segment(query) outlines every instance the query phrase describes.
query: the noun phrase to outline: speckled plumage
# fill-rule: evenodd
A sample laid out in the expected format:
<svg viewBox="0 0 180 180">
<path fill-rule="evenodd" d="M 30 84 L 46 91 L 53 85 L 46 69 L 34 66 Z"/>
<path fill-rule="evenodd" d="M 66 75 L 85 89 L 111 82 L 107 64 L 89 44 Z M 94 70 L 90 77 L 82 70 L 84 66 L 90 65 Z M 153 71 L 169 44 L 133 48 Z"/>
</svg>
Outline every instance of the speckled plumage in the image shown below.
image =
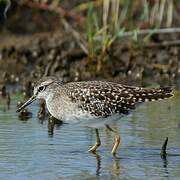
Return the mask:
<svg viewBox="0 0 180 180">
<path fill-rule="evenodd" d="M 172 96 L 172 92 L 170 88 L 148 89 L 143 88 L 139 87 L 129 86 L 111 82 L 97 81 L 75 82 L 65 83 L 65 84 L 53 77 L 52 78 L 48 78 L 42 79 L 36 84 L 37 87 L 45 84 L 45 82 L 49 82 L 44 86 L 47 86 L 49 93 L 45 98 L 48 108 L 51 114 L 57 118 L 66 121 L 76 121 L 85 119 L 102 118 L 106 118 L 112 115 L 123 114 L 128 114 L 131 109 L 134 109 L 136 104 L 141 102 L 157 100 L 167 98 Z"/>
</svg>

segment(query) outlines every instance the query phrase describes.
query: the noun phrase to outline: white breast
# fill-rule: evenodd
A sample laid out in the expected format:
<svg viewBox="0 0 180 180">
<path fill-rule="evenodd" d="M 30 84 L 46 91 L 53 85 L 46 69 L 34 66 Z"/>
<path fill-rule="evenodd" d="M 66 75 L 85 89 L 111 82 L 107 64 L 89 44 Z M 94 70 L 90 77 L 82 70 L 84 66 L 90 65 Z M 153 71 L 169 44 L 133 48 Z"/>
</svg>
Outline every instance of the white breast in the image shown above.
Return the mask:
<svg viewBox="0 0 180 180">
<path fill-rule="evenodd" d="M 84 126 L 92 127 L 97 128 L 105 125 L 106 124 L 110 124 L 120 118 L 120 115 L 118 114 L 114 114 L 110 116 L 106 117 L 99 117 L 91 114 L 87 112 L 80 109 L 77 104 L 74 103 L 66 99 L 61 99 L 59 98 L 53 99 L 53 97 L 51 97 L 46 99 L 47 108 L 51 115 L 60 120 L 61 120 L 66 123 L 73 123 L 78 124 Z"/>
</svg>

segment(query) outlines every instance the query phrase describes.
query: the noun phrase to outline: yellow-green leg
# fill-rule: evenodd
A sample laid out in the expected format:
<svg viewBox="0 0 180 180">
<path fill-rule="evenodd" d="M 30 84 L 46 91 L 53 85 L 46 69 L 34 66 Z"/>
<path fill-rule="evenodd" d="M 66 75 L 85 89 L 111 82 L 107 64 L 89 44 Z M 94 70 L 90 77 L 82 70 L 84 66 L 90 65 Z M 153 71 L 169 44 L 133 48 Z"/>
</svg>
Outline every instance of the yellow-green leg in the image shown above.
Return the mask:
<svg viewBox="0 0 180 180">
<path fill-rule="evenodd" d="M 99 133 L 98 129 L 95 129 L 96 135 L 96 142 L 88 151 L 92 153 L 96 153 L 97 148 L 101 145 L 100 136 L 99 138 Z"/>
<path fill-rule="evenodd" d="M 113 129 L 108 125 L 106 123 L 106 127 L 109 131 L 113 132 L 114 136 L 114 141 L 111 153 L 112 153 L 113 156 L 117 155 L 116 154 L 117 149 L 120 143 L 120 136 L 117 131 Z"/>
</svg>

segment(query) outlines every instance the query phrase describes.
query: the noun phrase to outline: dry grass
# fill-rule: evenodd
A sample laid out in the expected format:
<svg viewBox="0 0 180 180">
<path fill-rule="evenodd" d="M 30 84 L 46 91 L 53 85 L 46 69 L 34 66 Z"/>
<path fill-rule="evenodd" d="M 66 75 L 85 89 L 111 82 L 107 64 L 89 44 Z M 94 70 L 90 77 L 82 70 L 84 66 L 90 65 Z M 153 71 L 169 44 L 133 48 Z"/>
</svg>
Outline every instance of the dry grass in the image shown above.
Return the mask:
<svg viewBox="0 0 180 180">
<path fill-rule="evenodd" d="M 96 1 L 91 1 L 87 3 L 82 4 L 75 8 L 78 11 L 84 10 L 83 11 L 87 10 L 86 25 L 85 30 L 88 43 L 89 55 L 92 59 L 99 54 L 101 55 L 105 53 L 115 39 L 123 36 L 125 32 L 130 31 L 132 35 L 132 39 L 136 41 L 137 40 L 137 36 L 142 29 L 157 29 L 162 28 L 171 27 L 173 19 L 174 4 L 174 0 L 155 0 L 157 1 L 147 0 L 132 1 L 130 0 L 100 0 Z"/>
</svg>

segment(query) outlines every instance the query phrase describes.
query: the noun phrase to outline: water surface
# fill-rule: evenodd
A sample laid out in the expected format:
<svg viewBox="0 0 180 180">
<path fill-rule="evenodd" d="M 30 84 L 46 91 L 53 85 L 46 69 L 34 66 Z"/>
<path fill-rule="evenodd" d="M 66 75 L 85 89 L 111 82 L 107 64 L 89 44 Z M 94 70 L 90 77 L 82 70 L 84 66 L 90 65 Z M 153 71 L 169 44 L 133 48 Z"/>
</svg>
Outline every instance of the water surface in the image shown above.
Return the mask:
<svg viewBox="0 0 180 180">
<path fill-rule="evenodd" d="M 33 117 L 25 121 L 20 120 L 18 116 L 15 112 L 17 102 L 21 97 L 13 95 L 10 110 L 5 110 L 3 102 L 0 105 L 0 179 L 146 179 L 176 179 L 180 178 L 180 92 L 177 92 L 175 97 L 165 100 L 157 102 L 150 102 L 140 106 L 129 116 L 118 120 L 116 126 L 121 136 L 121 144 L 117 154 L 118 158 L 114 158 L 110 155 L 112 140 L 111 134 L 107 133 L 104 129 L 100 129 L 100 133 L 102 144 L 97 154 L 93 155 L 86 151 L 95 141 L 95 135 L 93 129 L 66 124 L 60 126 L 56 125 L 54 129 L 54 135 L 49 136 L 48 129 L 48 120 L 43 121 L 39 121 L 36 116 L 38 109 L 38 102 L 33 104 L 29 109 L 33 113 Z M 168 155 L 166 159 L 161 159 L 160 154 L 161 147 L 166 137 L 169 137 L 168 148 Z"/>
</svg>

